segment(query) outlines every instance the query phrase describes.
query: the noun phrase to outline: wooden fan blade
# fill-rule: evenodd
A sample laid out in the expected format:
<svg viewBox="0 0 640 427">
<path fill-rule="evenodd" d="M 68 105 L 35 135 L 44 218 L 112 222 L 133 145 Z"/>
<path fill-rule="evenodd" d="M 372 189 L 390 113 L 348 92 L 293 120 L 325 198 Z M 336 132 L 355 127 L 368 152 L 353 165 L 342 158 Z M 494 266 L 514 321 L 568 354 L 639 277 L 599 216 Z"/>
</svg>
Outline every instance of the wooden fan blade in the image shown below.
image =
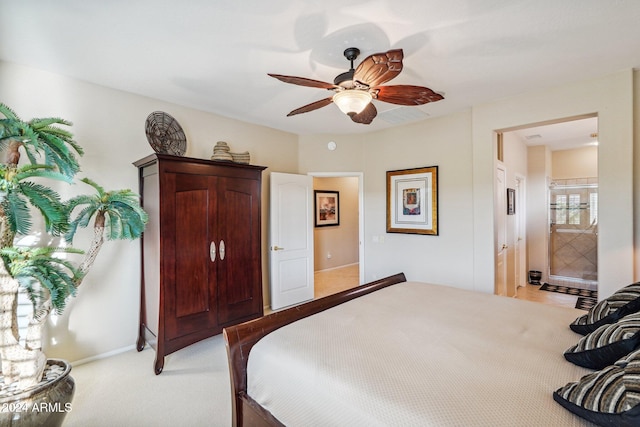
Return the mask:
<svg viewBox="0 0 640 427">
<path fill-rule="evenodd" d="M 378 91 L 376 98 L 378 100 L 394 104 L 411 106 L 412 105 L 421 105 L 431 102 L 435 102 L 444 99 L 443 96 L 426 87 L 407 85 L 394 85 L 390 86 L 381 86 L 374 89 Z"/>
<path fill-rule="evenodd" d="M 333 102 L 332 97 L 328 97 L 330 98 L 323 99 L 309 104 L 294 110 L 287 114 L 288 117 L 291 116 L 312 111 L 323 107 L 332 103 Z"/>
<path fill-rule="evenodd" d="M 283 82 L 293 84 L 310 87 L 320 88 L 327 89 L 333 89 L 337 87 L 333 84 L 329 83 L 311 79 L 300 77 L 280 75 L 278 74 L 269 74 L 268 75 L 277 79 Z"/>
<path fill-rule="evenodd" d="M 384 53 L 373 54 L 366 58 L 359 64 L 354 73 L 354 81 L 362 83 L 370 87 L 377 86 L 394 78 L 402 71 L 403 66 L 402 62 L 403 56 L 403 49 L 395 49 Z"/>
<path fill-rule="evenodd" d="M 373 103 L 369 103 L 361 113 L 352 115 L 351 118 L 353 122 L 364 124 L 370 124 L 377 115 L 377 110 Z"/>
</svg>

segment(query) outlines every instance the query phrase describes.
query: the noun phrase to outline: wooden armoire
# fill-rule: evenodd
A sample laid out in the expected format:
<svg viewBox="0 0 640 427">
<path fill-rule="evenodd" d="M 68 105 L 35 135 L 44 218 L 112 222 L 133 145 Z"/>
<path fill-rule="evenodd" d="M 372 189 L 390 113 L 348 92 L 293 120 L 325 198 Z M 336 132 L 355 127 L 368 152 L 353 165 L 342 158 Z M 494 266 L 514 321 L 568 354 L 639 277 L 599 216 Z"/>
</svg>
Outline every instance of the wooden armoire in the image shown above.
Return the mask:
<svg viewBox="0 0 640 427">
<path fill-rule="evenodd" d="M 141 302 L 139 332 L 137 348 L 140 352 L 148 342 L 156 351 L 154 368 L 156 375 L 162 372 L 166 355 L 206 338 L 222 332 L 223 327 L 263 316 L 261 257 L 261 175 L 265 167 L 222 161 L 212 161 L 155 153 L 133 163 L 139 170 L 139 189 L 144 209 L 149 215 L 149 222 L 141 240 Z"/>
</svg>

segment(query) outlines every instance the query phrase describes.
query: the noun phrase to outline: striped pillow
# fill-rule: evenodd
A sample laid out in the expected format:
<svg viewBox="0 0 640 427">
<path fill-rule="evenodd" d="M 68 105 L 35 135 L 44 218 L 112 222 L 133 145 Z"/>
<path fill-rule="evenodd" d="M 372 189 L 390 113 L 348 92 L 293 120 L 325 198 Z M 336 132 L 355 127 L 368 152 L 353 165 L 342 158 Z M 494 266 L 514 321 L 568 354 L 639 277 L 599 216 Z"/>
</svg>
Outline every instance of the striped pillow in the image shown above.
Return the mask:
<svg viewBox="0 0 640 427">
<path fill-rule="evenodd" d="M 553 395 L 554 400 L 568 410 L 581 417 L 598 425 L 625 426 L 640 426 L 640 349 L 619 360 L 615 364 L 598 371 L 582 377 L 579 381 L 570 383 L 555 391 Z"/>
<path fill-rule="evenodd" d="M 576 345 L 567 350 L 564 355 L 567 360 L 577 365 L 592 369 L 601 369 L 616 362 L 620 358 L 629 354 L 640 346 L 640 313 L 635 313 L 623 318 L 616 323 L 609 325 L 606 324 L 600 327 L 593 332 L 581 338 Z"/>
<path fill-rule="evenodd" d="M 640 311 L 640 281 L 620 289 L 608 298 L 601 301 L 591 308 L 588 313 L 576 319 L 570 326 L 572 330 L 580 334 L 585 335 L 595 330 L 602 325 L 614 323 L 624 316 Z"/>
</svg>

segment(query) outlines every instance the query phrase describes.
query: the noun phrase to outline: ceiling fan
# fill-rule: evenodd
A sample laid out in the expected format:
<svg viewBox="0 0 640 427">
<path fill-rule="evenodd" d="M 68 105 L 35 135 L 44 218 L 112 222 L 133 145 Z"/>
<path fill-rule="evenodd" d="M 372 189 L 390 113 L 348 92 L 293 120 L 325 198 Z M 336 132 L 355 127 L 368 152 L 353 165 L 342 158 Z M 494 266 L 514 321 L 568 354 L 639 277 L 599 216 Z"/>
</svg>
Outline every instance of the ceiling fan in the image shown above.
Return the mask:
<svg viewBox="0 0 640 427">
<path fill-rule="evenodd" d="M 426 87 L 409 85 L 400 85 L 380 86 L 398 75 L 402 70 L 403 49 L 390 50 L 384 53 L 377 53 L 366 57 L 354 70 L 354 61 L 360 53 L 359 48 L 351 47 L 344 50 L 344 57 L 352 63 L 349 71 L 339 74 L 334 80 L 333 84 L 307 78 L 268 73 L 268 75 L 284 82 L 304 86 L 325 89 L 335 92 L 332 96 L 309 104 L 291 111 L 287 116 L 291 116 L 312 111 L 333 103 L 337 105 L 343 113 L 348 114 L 355 123 L 370 124 L 377 114 L 377 109 L 371 101 L 374 99 L 385 102 L 399 105 L 414 106 L 442 100 L 443 96 Z"/>
</svg>

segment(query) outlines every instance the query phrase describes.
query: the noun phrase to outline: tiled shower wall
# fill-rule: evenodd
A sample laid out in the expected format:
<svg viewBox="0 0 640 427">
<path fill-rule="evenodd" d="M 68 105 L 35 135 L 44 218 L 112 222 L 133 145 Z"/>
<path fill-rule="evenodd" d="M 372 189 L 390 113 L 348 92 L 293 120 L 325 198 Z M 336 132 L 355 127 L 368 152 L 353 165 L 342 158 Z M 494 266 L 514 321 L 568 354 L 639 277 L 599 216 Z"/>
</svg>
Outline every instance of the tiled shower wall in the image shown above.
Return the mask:
<svg viewBox="0 0 640 427">
<path fill-rule="evenodd" d="M 597 283 L 597 179 L 583 179 L 581 180 L 563 180 L 555 181 L 550 188 L 550 216 L 551 220 L 550 231 L 550 274 L 559 278 L 566 278 L 571 280 Z"/>
</svg>

